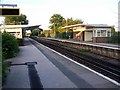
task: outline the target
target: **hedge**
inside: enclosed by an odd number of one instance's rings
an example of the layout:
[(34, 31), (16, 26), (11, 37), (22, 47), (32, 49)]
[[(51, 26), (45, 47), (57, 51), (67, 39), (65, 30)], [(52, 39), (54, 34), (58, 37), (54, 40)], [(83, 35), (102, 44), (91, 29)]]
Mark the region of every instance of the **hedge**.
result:
[(17, 52), (19, 51), (19, 47), (17, 39), (12, 35), (8, 33), (4, 32), (3, 34), (2, 32), (2, 54), (4, 55), (5, 59), (10, 58), (16, 56)]
[(114, 32), (110, 38), (109, 39), (109, 43), (116, 44), (120, 44), (120, 32)]

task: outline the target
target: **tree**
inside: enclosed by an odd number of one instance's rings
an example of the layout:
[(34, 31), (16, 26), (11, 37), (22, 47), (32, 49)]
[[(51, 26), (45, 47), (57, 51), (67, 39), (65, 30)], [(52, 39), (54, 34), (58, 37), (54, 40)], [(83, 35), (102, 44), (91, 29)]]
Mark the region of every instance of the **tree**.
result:
[(77, 24), (82, 24), (84, 22), (82, 20), (78, 19), (73, 20), (72, 16), (71, 18), (67, 18), (67, 19), (64, 24), (64, 26), (72, 25)]
[[(68, 19), (62, 18), (64, 17), (59, 14), (53, 14), (53, 16), (51, 16), (49, 24), (50, 22), (51, 26), (48, 27), (54, 31), (54, 37), (57, 37), (57, 35), (64, 32), (65, 33), (67, 32), (63, 30), (61, 29), (63, 28), (60, 28), (65, 26), (77, 24), (81, 24), (84, 22), (82, 20), (78, 19), (73, 20), (72, 16), (71, 18), (66, 18)], [(70, 33), (71, 33), (71, 32), (69, 29)], [(69, 33), (69, 32), (68, 31), (68, 33)], [(71, 37), (72, 37), (72, 36), (71, 35)]]
[(19, 15), (21, 16), (9, 16), (5, 17), (5, 24), (8, 25), (17, 25), (24, 24), (28, 24), (27, 16), (23, 14)]
[(43, 32), (43, 30), (38, 28), (36, 29), (34, 29), (31, 34), (30, 36), (39, 36), (42, 30)]
[(84, 22), (80, 19), (75, 19), (74, 22), (74, 24), (82, 24)]
[(111, 28), (111, 32), (114, 33), (115, 33), (115, 27), (114, 26)]
[(64, 20), (63, 16), (62, 16), (59, 14), (53, 14), (55, 15), (51, 16), (50, 21), (49, 23), (53, 25), (50, 26), (50, 29), (54, 30), (54, 37), (56, 37), (56, 33), (59, 27), (63, 25), (63, 20)]
[(67, 27), (69, 25), (73, 25), (74, 23), (72, 16), (71, 18), (67, 18), (66, 23)]
[(52, 30), (56, 29), (56, 30), (61, 26), (62, 26), (64, 18), (59, 14), (55, 14), (50, 18), (50, 22), (48, 23), (52, 24), (50, 27), (50, 29), (54, 29)]

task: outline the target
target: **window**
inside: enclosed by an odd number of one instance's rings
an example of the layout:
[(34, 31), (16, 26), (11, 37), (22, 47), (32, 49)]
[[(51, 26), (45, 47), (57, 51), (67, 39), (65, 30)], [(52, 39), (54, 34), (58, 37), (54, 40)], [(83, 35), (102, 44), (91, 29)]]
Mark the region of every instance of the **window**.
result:
[(111, 35), (111, 31), (109, 30), (97, 30), (97, 37), (110, 37)]
[(101, 35), (101, 30), (98, 30), (97, 33), (97, 37), (100, 37)]
[(101, 30), (101, 37), (106, 37), (106, 30)]
[(107, 36), (110, 37), (111, 36), (111, 32), (110, 29), (107, 33)]

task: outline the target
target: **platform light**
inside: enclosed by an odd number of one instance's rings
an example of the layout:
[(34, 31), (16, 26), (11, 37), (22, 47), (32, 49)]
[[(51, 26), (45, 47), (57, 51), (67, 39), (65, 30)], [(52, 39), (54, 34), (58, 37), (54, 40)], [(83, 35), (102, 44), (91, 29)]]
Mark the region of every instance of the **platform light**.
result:
[(18, 8), (0, 8), (0, 16), (19, 16), (20, 14), (20, 9)]

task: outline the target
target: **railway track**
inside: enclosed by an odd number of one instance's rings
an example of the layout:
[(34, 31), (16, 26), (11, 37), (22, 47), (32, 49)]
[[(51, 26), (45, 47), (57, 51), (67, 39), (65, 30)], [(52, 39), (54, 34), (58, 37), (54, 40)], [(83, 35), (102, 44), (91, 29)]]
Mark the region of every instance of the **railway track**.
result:
[(69, 44), (66, 44), (66, 45), (59, 42), (52, 41), (48, 40), (37, 39), (37, 41), (44, 45), (53, 49), (72, 59), (78, 62), (79, 63), (83, 64), (88, 67), (98, 72), (103, 74), (103, 75), (107, 76), (112, 79), (118, 82), (119, 84), (120, 82), (120, 66), (116, 66), (116, 65), (106, 62), (98, 58), (87, 55), (84, 53), (80, 52), (74, 48), (70, 47)]

